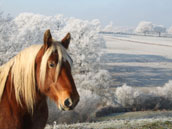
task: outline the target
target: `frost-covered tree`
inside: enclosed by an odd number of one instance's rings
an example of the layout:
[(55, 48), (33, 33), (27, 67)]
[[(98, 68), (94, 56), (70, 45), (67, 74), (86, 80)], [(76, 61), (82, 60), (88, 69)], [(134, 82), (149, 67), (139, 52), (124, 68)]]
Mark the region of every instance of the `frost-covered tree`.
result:
[(104, 32), (108, 32), (121, 33), (133, 33), (133, 28), (132, 27), (122, 26), (114, 26), (112, 21), (101, 30)]
[(135, 32), (140, 33), (144, 33), (145, 36), (147, 33), (158, 33), (159, 36), (161, 36), (161, 33), (165, 33), (166, 32), (166, 28), (162, 25), (158, 25), (154, 24), (151, 22), (145, 21), (143, 21), (139, 23), (135, 30)]
[(15, 53), (14, 50), (12, 53), (11, 50), (15, 45), (11, 45), (13, 36), (18, 33), (15, 33), (16, 27), (15, 23), (13, 22), (13, 18), (9, 15), (4, 15), (2, 11), (0, 13), (0, 55), (4, 55), (0, 57), (0, 65), (6, 62), (12, 57), (16, 54)]
[(168, 29), (168, 33), (171, 34), (172, 34), (172, 26)]
[(1, 41), (4, 40), (5, 40), (5, 41), (9, 39), (9, 36), (8, 38), (10, 31), (9, 30), (11, 25), (12, 24), (10, 24), (12, 20), (12, 16), (11, 18), (10, 15), (5, 16), (1, 10), (0, 15), (0, 37)]
[(161, 34), (161, 33), (165, 33), (166, 32), (166, 28), (162, 25), (155, 25), (154, 23), (153, 28), (153, 30), (156, 34), (157, 32), (160, 38)]
[(112, 20), (109, 24), (104, 27), (103, 31), (106, 32), (113, 32), (113, 23)]
[(153, 26), (152, 22), (144, 21), (143, 21), (139, 23), (135, 30), (135, 32), (140, 33), (144, 33), (145, 36), (148, 32), (149, 33), (153, 31)]

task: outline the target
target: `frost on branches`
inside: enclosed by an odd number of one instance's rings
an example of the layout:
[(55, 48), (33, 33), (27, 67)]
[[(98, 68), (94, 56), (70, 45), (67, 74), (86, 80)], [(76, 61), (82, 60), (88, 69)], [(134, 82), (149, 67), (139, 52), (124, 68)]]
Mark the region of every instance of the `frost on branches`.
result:
[(149, 33), (153, 31), (153, 24), (151, 22), (143, 21), (141, 22), (140, 22), (135, 31), (138, 33), (144, 33), (146, 36), (146, 33)]
[(165, 33), (166, 32), (166, 28), (162, 25), (158, 25), (154, 24), (151, 22), (145, 21), (141, 21), (143, 22), (140, 22), (135, 30), (135, 32), (140, 33), (144, 33), (144, 35), (152, 33), (153, 35), (153, 33), (157, 33), (160, 38), (161, 34), (161, 33)]
[(172, 93), (171, 95), (172, 89), (172, 82), (171, 80), (164, 85), (165, 86), (160, 87), (148, 88), (147, 90), (145, 89), (144, 91), (141, 89), (130, 86), (127, 86), (125, 83), (122, 87), (118, 87), (115, 92), (118, 103), (120, 103), (123, 107), (127, 107), (132, 109), (135, 110), (149, 110), (156, 109), (154, 110), (161, 109), (171, 109), (172, 103)]

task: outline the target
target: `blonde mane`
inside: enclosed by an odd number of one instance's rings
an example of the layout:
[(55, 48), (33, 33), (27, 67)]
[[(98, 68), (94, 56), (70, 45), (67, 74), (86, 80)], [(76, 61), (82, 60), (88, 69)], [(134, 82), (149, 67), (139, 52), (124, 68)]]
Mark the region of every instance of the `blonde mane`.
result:
[[(25, 101), (25, 103), (28, 109), (32, 111), (33, 111), (33, 107), (35, 102), (36, 90), (36, 85), (35, 87), (36, 82), (35, 75), (35, 60), (38, 53), (42, 45), (32, 45), (31, 47), (27, 48), (22, 51), (8, 62), (0, 67), (0, 102), (4, 91), (4, 90), (7, 78), (8, 78), (9, 72), (11, 72), (11, 75), (12, 81), (14, 85), (15, 94), (17, 102), (22, 105), (22, 101)], [(68, 61), (70, 65), (72, 65), (72, 61), (65, 48), (58, 42), (54, 42), (52, 46), (49, 48), (47, 50), (44, 54), (41, 62), (40, 71), (40, 80), (41, 84), (44, 84), (46, 73), (47, 66), (47, 62), (52, 52), (54, 52), (56, 49), (58, 52), (58, 57), (59, 55), (58, 61), (58, 65), (57, 63), (56, 70), (55, 80), (56, 82), (60, 71), (60, 70), (62, 63), (62, 61)]]
[(22, 51), (8, 62), (0, 67), (0, 100), (1, 100), (4, 90), (7, 78), (9, 74), (9, 72), (11, 72), (11, 76), (14, 87), (16, 99), (19, 104), (21, 104), (22, 100), (24, 100), (26, 104), (27, 108), (33, 110), (33, 106), (35, 101), (35, 96), (36, 92), (35, 85), (35, 62), (36, 56), (40, 49), (42, 45), (32, 45), (31, 47), (27, 48)]

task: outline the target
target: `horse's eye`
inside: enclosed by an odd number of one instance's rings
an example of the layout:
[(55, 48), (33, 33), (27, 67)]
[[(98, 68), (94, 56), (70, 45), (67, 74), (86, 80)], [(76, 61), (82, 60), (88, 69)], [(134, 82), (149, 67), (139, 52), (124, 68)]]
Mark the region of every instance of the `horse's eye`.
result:
[(48, 65), (52, 68), (55, 67), (55, 63), (51, 63)]
[(50, 87), (48, 87), (44, 89), (46, 90), (44, 91), (49, 92), (50, 91)]

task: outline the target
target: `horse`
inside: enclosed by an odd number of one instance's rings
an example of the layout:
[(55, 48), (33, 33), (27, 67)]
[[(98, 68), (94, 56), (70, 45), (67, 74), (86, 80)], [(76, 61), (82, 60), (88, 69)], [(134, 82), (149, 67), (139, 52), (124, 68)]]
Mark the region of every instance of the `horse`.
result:
[(65, 37), (61, 41), (57, 41), (53, 39), (49, 29), (45, 31), (43, 38), (43, 44), (31, 45), (30, 47), (26, 48), (10, 60), (5, 64), (0, 67), (0, 129), (43, 129), (45, 126), (48, 118), (48, 114), (47, 97), (54, 101), (59, 109), (64, 111), (71, 110), (76, 106), (79, 101), (79, 95), (75, 85), (74, 78), (73, 80), (71, 69), (73, 61), (67, 52), (69, 45), (71, 37), (70, 33), (67, 33)]

